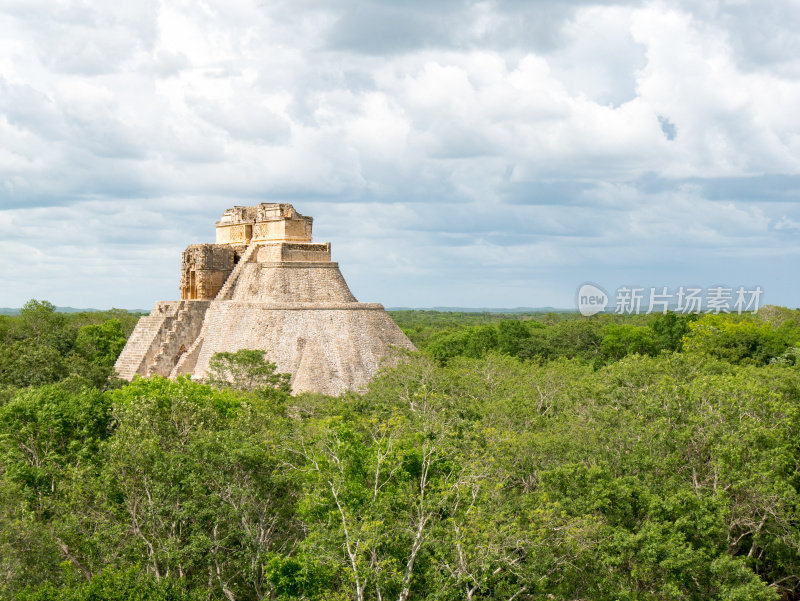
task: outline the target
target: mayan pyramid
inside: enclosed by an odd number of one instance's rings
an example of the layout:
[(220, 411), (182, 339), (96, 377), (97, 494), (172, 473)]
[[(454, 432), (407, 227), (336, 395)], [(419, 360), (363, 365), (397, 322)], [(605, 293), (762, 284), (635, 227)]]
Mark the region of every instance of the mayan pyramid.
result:
[(311, 243), (312, 218), (298, 214), (290, 204), (263, 203), (253, 207), (236, 207), (226, 210), (216, 226), (216, 243), (191, 245), (183, 252), (181, 276), (181, 301), (158, 301), (149, 315), (141, 318), (115, 365), (119, 377), (130, 380), (136, 375), (175, 377), (184, 373), (203, 381), (213, 353), (252, 349), (265, 350), (267, 359), (277, 364), (278, 371), (292, 374), (293, 392), (311, 391), (337, 395), (347, 390), (362, 391), (381, 365), (383, 359), (393, 354), (392, 346), (414, 349), (412, 344), (379, 303), (358, 303), (348, 288), (336, 262), (331, 262), (331, 243)]

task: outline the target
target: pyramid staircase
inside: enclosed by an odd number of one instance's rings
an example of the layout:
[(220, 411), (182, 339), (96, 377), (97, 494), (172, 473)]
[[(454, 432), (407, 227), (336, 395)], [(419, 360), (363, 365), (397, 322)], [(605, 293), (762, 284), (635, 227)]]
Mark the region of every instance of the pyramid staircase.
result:
[(233, 288), (235, 285), (246, 263), (250, 262), (253, 256), (260, 245), (256, 243), (251, 243), (247, 248), (240, 258), (238, 262), (215, 298), (215, 300), (230, 300)]
[[(204, 339), (203, 333), (205, 328), (202, 326), (194, 336), (191, 344), (185, 345), (185, 350), (179, 353), (175, 362), (170, 365), (166, 364), (170, 369), (169, 376), (172, 377), (183, 374), (190, 373), (196, 361), (197, 356)], [(260, 244), (252, 243), (247, 248), (240, 258), (238, 262), (215, 298), (215, 301), (224, 300), (228, 300), (231, 298), (233, 289), (245, 265), (251, 261)]]
[(136, 375), (146, 375), (149, 366), (160, 347), (163, 331), (171, 327), (177, 316), (179, 309), (180, 302), (158, 302), (149, 315), (141, 317), (116, 363), (115, 367), (120, 377), (129, 380)]
[(162, 334), (159, 346), (148, 366), (146, 375), (151, 376), (155, 375), (168, 376), (182, 355), (194, 342), (202, 327), (204, 315), (211, 301), (189, 300), (180, 301), (180, 303), (176, 316)]
[[(135, 375), (148, 376), (159, 375), (167, 377), (171, 374), (184, 354), (195, 346), (202, 328), (205, 314), (212, 301), (206, 300), (183, 300), (175, 302), (163, 302), (157, 303), (150, 315), (141, 318), (115, 366), (120, 378), (131, 380)], [(253, 243), (249, 245), (243, 254), (214, 300), (228, 300), (245, 264), (251, 261), (260, 244)]]

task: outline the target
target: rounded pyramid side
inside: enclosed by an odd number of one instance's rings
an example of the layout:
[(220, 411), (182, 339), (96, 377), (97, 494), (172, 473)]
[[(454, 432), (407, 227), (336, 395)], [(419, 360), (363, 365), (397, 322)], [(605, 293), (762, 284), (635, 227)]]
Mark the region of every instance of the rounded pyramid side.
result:
[(220, 300), (209, 307), (191, 366), (178, 373), (191, 373), (194, 379), (206, 379), (209, 361), (214, 353), (251, 349), (264, 350), (266, 358), (277, 365), (278, 371), (292, 374), (292, 388), (294, 392), (319, 392), (336, 396), (348, 390), (363, 391), (385, 362), (397, 361), (397, 353), (392, 347), (415, 349), (410, 341), (379, 304), (360, 303), (320, 304), (272, 304)]

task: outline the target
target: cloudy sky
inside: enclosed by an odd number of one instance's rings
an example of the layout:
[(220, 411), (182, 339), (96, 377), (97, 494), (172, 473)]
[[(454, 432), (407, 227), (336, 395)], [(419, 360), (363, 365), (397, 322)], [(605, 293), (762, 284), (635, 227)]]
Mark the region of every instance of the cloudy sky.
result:
[(800, 307), (800, 4), (795, 0), (676, 0), (669, 2), (502, 0), (473, 2), (449, 0), (0, 0), (0, 306), (19, 306), (31, 297), (78, 307), (150, 308), (154, 301), (178, 298), (180, 253), (187, 244), (214, 241), (213, 223), (228, 206), (283, 201), (314, 217), (315, 241), (329, 241), (355, 296), (389, 306), (572, 307), (579, 284), (592, 281), (612, 292), (620, 286), (762, 286), (766, 302)]

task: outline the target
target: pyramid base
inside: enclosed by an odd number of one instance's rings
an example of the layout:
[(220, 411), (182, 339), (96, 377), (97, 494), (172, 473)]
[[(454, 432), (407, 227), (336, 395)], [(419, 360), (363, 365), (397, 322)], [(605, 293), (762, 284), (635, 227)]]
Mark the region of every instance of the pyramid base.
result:
[(292, 392), (318, 392), (331, 395), (338, 395), (348, 390), (363, 391), (370, 380), (387, 361), (392, 361), (392, 346), (413, 349), (413, 345), (385, 311), (382, 305), (369, 303), (306, 304), (302, 303), (274, 304), (231, 301), (212, 301), (206, 312), (202, 329), (190, 348), (181, 356), (169, 375), (190, 374), (193, 379), (203, 380), (207, 377), (210, 358), (217, 352), (234, 352), (241, 349), (264, 350), (266, 359), (277, 365), (277, 371), (292, 374)]

